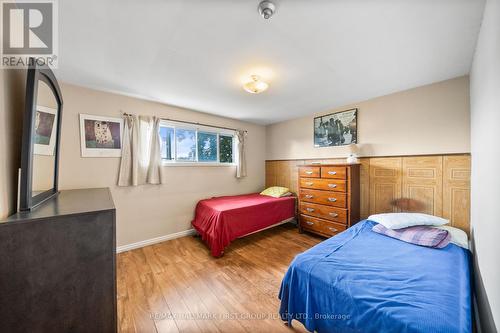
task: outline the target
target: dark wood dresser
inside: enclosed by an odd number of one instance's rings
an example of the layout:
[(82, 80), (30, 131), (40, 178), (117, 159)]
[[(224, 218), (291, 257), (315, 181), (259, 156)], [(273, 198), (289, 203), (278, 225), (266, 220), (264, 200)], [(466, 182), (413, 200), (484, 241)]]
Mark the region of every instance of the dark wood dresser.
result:
[(324, 236), (329, 237), (343, 231), (347, 228), (358, 222), (360, 218), (360, 164), (336, 164), (322, 165), (314, 164), (312, 165), (304, 165), (299, 167), (299, 208), (300, 220), (299, 227), (301, 231), (303, 230), (315, 233)]
[(115, 223), (115, 209), (109, 189), (84, 189), (63, 191), (55, 198), (44, 203), (33, 211), (15, 214), (0, 224), (0, 332), (117, 332), (116, 314)]

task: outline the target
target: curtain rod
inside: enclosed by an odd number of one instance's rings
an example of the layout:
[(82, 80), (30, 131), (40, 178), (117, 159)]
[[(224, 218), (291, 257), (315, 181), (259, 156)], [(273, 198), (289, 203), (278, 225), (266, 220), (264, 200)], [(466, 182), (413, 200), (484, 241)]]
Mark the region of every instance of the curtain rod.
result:
[[(231, 130), (236, 131), (240, 131), (239, 129), (226, 127), (220, 126), (215, 126), (213, 125), (196, 122), (194, 122), (179, 120), (168, 118), (162, 118), (160, 117), (161, 120), (168, 121), (177, 122), (182, 123), (195, 125), (202, 126), (211, 127), (221, 129)], [(128, 116), (132, 116), (133, 114), (122, 112), (123, 115)], [(247, 130), (244, 130), (245, 133), (247, 133)]]

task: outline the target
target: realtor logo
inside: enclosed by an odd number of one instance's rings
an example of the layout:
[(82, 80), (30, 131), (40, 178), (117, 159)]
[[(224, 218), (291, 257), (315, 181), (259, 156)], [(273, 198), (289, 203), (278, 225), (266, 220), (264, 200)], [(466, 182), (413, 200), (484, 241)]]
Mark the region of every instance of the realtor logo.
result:
[(1, 57), (2, 55), (1, 67), (6, 68), (17, 68), (29, 66), (30, 57), (40, 65), (48, 65), (53, 68), (57, 66), (57, 13), (56, 8), (57, 4), (55, 0), (51, 0), (11, 1), (3, 0), (1, 3), (1, 15), (2, 19), (1, 30)]

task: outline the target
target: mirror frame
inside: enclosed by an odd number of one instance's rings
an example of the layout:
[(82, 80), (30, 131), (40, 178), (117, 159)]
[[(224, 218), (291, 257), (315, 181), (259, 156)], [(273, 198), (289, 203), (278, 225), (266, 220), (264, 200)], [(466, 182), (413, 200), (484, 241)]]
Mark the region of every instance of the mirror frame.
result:
[[(25, 110), (23, 122), (22, 150), (21, 161), (21, 168), (19, 206), (20, 211), (27, 211), (32, 209), (47, 200), (58, 194), (58, 183), (61, 125), (63, 104), (62, 95), (56, 78), (50, 67), (37, 65), (35, 59), (31, 60), (27, 72)], [(54, 187), (35, 196), (32, 196), (33, 160), (34, 146), (33, 142), (37, 103), (38, 84), (39, 80), (45, 82), (53, 93), (58, 105), (57, 110), (57, 117), (56, 140), (54, 150), (55, 163), (54, 164)]]

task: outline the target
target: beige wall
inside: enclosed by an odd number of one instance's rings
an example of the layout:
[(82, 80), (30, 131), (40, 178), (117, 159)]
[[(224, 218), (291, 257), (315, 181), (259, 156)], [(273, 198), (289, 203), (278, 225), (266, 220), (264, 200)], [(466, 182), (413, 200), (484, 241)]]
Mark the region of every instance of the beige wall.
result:
[(498, 217), (500, 213), (500, 175), (499, 171), (500, 157), (498, 145), (500, 140), (500, 0), (488, 0), (486, 4), (480, 33), (471, 72), (471, 128), (472, 150), (472, 178), (471, 209), (472, 231), (474, 242), (475, 271), (478, 294), (478, 301), (483, 332), (495, 332), (492, 316), (497, 328), (500, 328), (500, 228)]
[[(378, 156), (465, 153), (470, 152), (469, 89), (469, 78), (465, 76), (380, 97), (331, 110), (326, 110), (316, 116), (358, 107), (358, 141), (360, 145), (359, 156)], [(345, 147), (331, 147), (313, 148), (313, 116), (309, 116), (279, 123), (268, 126), (266, 130), (267, 138), (267, 159), (298, 159), (343, 157), (347, 155)]]
[(22, 116), (24, 112), (25, 87), (26, 71), (20, 70), (0, 70), (0, 220), (14, 213), (17, 208), (17, 192), (18, 168), (20, 167), (22, 124)]
[[(62, 83), (61, 87), (64, 101), (59, 182), (61, 189), (100, 187), (110, 187), (112, 192), (117, 210), (117, 240), (118, 246), (124, 245), (190, 229), (195, 206), (198, 200), (215, 196), (241, 194), (263, 190), (265, 175), (265, 127), (187, 110), (129, 97), (102, 92)], [(248, 177), (241, 180), (235, 179), (235, 166), (213, 167), (164, 167), (164, 184), (160, 186), (146, 185), (137, 187), (121, 188), (116, 186), (120, 158), (81, 158), (80, 151), (79, 113), (116, 117), (120, 117), (120, 110), (125, 112), (166, 117), (223, 126), (248, 129), (247, 155)]]

